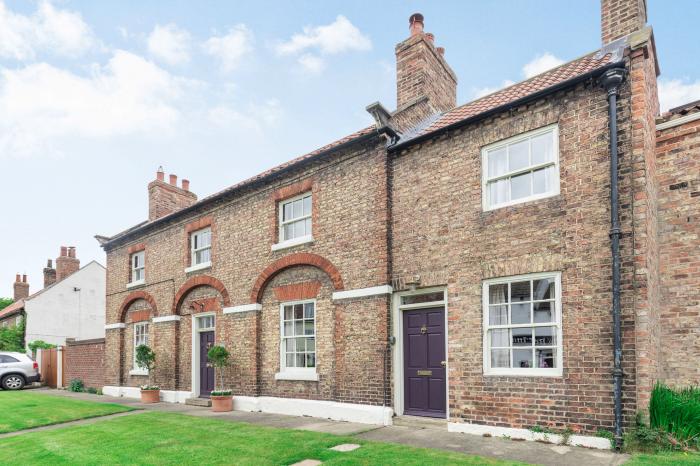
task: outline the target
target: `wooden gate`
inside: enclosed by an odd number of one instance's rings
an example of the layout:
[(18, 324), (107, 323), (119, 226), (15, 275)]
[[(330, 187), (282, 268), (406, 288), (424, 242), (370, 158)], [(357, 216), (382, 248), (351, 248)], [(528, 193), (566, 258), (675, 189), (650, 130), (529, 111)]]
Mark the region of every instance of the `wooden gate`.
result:
[(40, 372), (43, 382), (51, 388), (58, 388), (59, 374), (60, 374), (61, 381), (60, 386), (65, 387), (65, 370), (61, 370), (65, 367), (65, 351), (61, 351), (62, 348), (52, 348), (50, 349), (39, 349), (38, 351), (37, 360), (40, 360)]

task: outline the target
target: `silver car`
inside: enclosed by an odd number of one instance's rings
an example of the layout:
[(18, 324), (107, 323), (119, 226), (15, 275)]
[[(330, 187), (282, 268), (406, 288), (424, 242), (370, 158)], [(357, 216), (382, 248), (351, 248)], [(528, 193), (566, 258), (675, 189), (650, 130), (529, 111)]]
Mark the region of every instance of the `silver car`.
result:
[(16, 352), (3, 352), (0, 352), (0, 388), (7, 390), (20, 390), (26, 385), (40, 380), (40, 376), (38, 364), (32, 358), (25, 354)]

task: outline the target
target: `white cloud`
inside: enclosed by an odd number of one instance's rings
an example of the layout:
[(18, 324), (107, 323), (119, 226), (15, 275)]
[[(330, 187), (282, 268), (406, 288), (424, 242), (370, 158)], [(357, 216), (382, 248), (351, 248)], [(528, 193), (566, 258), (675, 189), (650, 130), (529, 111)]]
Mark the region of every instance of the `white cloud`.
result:
[(208, 118), (210, 122), (220, 127), (225, 128), (248, 132), (254, 132), (259, 135), (264, 134), (266, 127), (274, 126), (282, 116), (283, 112), (279, 102), (275, 99), (271, 99), (261, 104), (250, 104), (245, 112), (243, 112), (227, 105), (219, 105), (212, 108), (208, 111)]
[(658, 83), (658, 89), (661, 112), (666, 111), (672, 108), (686, 104), (695, 101), (700, 100), (700, 79), (689, 83), (687, 79), (660, 79)]
[(339, 15), (334, 22), (324, 26), (310, 27), (303, 27), (303, 34), (294, 34), (290, 40), (280, 44), (276, 48), (278, 53), (284, 55), (296, 54), (311, 48), (316, 49), (324, 54), (335, 54), (348, 51), (359, 51), (370, 50), (372, 47), (371, 40), (365, 35), (360, 32), (346, 17)]
[(191, 46), (191, 36), (188, 31), (182, 29), (171, 23), (164, 26), (156, 25), (148, 37), (147, 42), (148, 49), (151, 55), (168, 64), (173, 65), (178, 65), (186, 63), (190, 60)]
[(323, 59), (316, 55), (310, 54), (302, 54), (297, 60), (304, 70), (310, 73), (316, 74), (321, 72), (325, 67), (325, 63)]
[[(349, 21), (346, 17), (339, 15), (334, 22), (324, 26), (308, 27), (303, 27), (303, 33), (293, 35), (288, 41), (279, 44), (274, 48), (279, 55), (293, 55), (302, 54), (296, 59), (304, 70), (311, 73), (318, 73), (325, 68), (325, 61), (318, 55), (332, 55), (350, 51), (363, 51), (372, 49), (371, 40)], [(316, 53), (308, 53), (311, 49)]]
[(523, 66), (522, 72), (525, 78), (528, 79), (560, 65), (565, 62), (548, 52), (545, 52), (544, 54), (536, 56), (533, 60)]
[(54, 147), (54, 142), (67, 138), (103, 138), (118, 135), (148, 132), (169, 129), (181, 117), (177, 102), (194, 83), (174, 76), (141, 57), (125, 51), (117, 50), (105, 66), (93, 64), (87, 76), (81, 76), (45, 63), (32, 64), (20, 69), (0, 68), (0, 114), (5, 116), (0, 120), (0, 155), (10, 155), (19, 156), (50, 152), (61, 152)]
[(253, 36), (250, 30), (243, 24), (239, 24), (230, 29), (226, 35), (220, 36), (214, 36), (210, 38), (203, 44), (203, 48), (206, 53), (215, 57), (219, 60), (224, 71), (232, 71), (238, 66), (243, 56), (252, 51)]
[(82, 19), (81, 14), (65, 10), (57, 9), (50, 3), (46, 1), (41, 2), (35, 12), (30, 16), (15, 13), (6, 8), (5, 3), (0, 0), (0, 57), (23, 61), (33, 59), (39, 52), (49, 52), (56, 55), (71, 57), (77, 57), (95, 45), (96, 41), (89, 27)]

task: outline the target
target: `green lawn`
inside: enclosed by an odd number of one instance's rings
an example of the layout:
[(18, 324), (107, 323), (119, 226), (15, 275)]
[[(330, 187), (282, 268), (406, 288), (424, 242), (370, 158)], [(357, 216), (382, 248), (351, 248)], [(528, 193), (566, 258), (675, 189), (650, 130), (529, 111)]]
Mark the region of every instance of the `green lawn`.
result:
[[(93, 424), (32, 433), (0, 440), (0, 464), (49, 464), (53, 465), (140, 464), (240, 464), (270, 465), (289, 464), (309, 458), (322, 460), (326, 464), (396, 464), (415, 465), (438, 464), (489, 465), (510, 465), (521, 464), (428, 449), (413, 448), (402, 445), (360, 441), (356, 439), (306, 431), (281, 429), (159, 412), (145, 412), (123, 417), (114, 418)], [(327, 449), (342, 443), (359, 443), (363, 447), (351, 452), (337, 452)]]
[(115, 404), (97, 403), (72, 399), (63, 397), (33, 393), (29, 391), (0, 391), (0, 433), (5, 433), (35, 427), (59, 423), (74, 420), (122, 412), (132, 410), (130, 408)]
[(624, 466), (671, 466), (700, 465), (700, 453), (692, 453), (669, 453), (647, 454), (635, 454), (632, 459), (625, 463)]

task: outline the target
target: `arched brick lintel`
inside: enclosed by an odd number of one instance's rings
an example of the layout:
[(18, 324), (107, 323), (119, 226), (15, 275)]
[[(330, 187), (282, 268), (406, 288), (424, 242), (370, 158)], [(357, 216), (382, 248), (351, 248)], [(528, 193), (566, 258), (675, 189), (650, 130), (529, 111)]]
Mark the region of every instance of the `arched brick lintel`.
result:
[(176, 294), (173, 303), (172, 314), (174, 315), (178, 314), (178, 310), (186, 295), (193, 289), (202, 286), (208, 286), (217, 290), (221, 294), (225, 307), (231, 306), (229, 294), (222, 282), (212, 277), (205, 275), (200, 275), (191, 278), (182, 285)]
[(144, 291), (134, 291), (129, 294), (124, 300), (120, 308), (119, 320), (120, 324), (125, 322), (126, 314), (128, 307), (135, 301), (139, 299), (143, 299), (150, 305), (153, 315), (157, 315), (157, 308), (155, 299), (148, 293)]
[(280, 272), (290, 267), (303, 265), (307, 265), (315, 267), (325, 272), (329, 277), (336, 291), (344, 290), (343, 281), (339, 271), (330, 261), (321, 256), (310, 253), (294, 253), (281, 258), (272, 263), (265, 268), (258, 277), (251, 292), (250, 298), (252, 303), (258, 303), (261, 301), (264, 288), (267, 282)]

